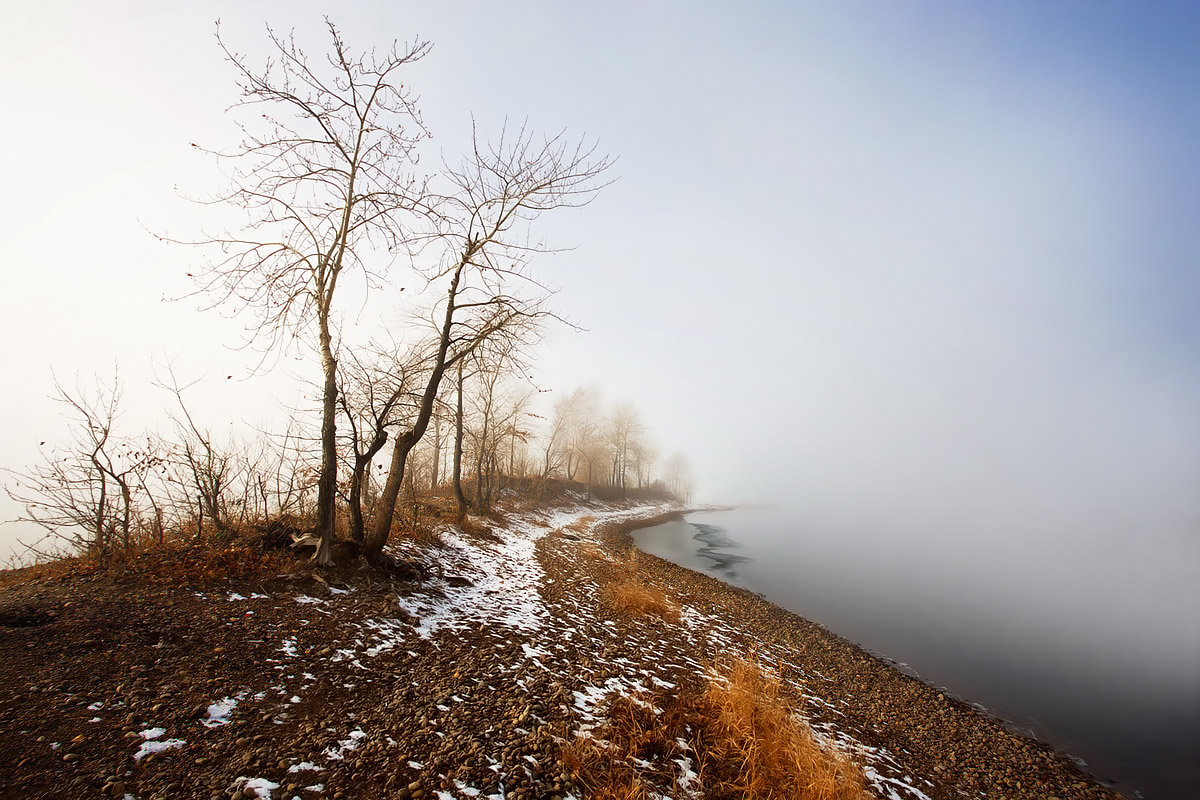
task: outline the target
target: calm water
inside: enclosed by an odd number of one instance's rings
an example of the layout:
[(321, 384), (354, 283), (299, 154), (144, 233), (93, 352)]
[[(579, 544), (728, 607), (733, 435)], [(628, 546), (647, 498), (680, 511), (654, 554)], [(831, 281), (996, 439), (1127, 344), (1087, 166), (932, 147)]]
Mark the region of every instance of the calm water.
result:
[[(1200, 714), (1196, 692), (1198, 667), (1186, 642), (1195, 640), (1195, 608), (1178, 609), (1178, 616), (1137, 627), (1137, 613), (1116, 617), (1101, 602), (1100, 613), (1087, 616), (1087, 589), (1043, 596), (1014, 577), (1001, 575), (988, 563), (959, 565), (942, 558), (926, 570), (890, 547), (857, 548), (850, 542), (800, 536), (790, 515), (772, 509), (741, 509), (724, 512), (704, 512), (633, 534), (640, 549), (750, 590), (900, 664), (902, 668), (1008, 721), (1014, 728), (1048, 742), (1084, 762), (1088, 771), (1112, 783), (1127, 796), (1158, 800), (1200, 796)], [(1183, 624), (1172, 644), (1161, 632), (1165, 623)], [(1013, 596), (1008, 603), (987, 589), (997, 585)], [(1194, 597), (1194, 587), (1180, 587), (1180, 602)], [(1142, 595), (1132, 593), (1120, 604), (1123, 609)], [(1119, 576), (1112, 576), (1114, 585), (1096, 591), (1117, 592)]]

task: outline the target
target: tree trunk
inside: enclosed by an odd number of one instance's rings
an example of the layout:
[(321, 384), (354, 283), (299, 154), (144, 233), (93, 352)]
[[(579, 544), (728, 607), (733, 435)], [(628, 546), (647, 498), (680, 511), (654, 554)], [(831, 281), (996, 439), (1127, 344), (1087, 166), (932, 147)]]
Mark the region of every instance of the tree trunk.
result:
[(434, 436), (430, 487), (431, 491), (436, 491), (439, 485), (439, 480), (440, 460), (442, 445), (442, 437), (441, 433), (442, 419), (440, 415), (434, 417)]
[(350, 481), (348, 502), (349, 508), (350, 535), (353, 540), (360, 543), (364, 542), (365, 527), (362, 509), (362, 496), (368, 469), (374, 457), (384, 445), (387, 439), (386, 431), (381, 427), (376, 430), (374, 438), (364, 453), (356, 453), (354, 466)]
[(464, 518), (469, 505), (463, 491), (461, 478), (462, 468), (463, 440), (463, 372), (461, 361), (458, 369), (457, 396), (453, 461), (453, 484), (455, 496), (458, 503), (458, 515), (460, 521)]
[(320, 541), (314, 560), (321, 565), (332, 565), (332, 546), (334, 535), (337, 468), (336, 441), (336, 407), (337, 399), (336, 362), (333, 356), (327, 316), (322, 313), (319, 320), (321, 357), (324, 376), (321, 437), (322, 461), (318, 482), (317, 521), (316, 532)]
[(446, 367), (446, 360), (451, 338), (458, 289), (463, 270), (474, 254), (478, 245), (473, 239), (467, 246), (453, 274), (448, 292), (447, 306), (440, 334), (435, 363), (425, 390), (417, 419), (412, 428), (396, 438), (387, 480), (380, 498), (370, 534), (364, 548), (364, 554), (369, 558), (378, 557), (389, 538), (396, 504), (403, 481), (407, 457), (412, 448), (423, 436), (427, 428)]
[(396, 438), (394, 445), (386, 483), (377, 504), (378, 508), (364, 550), (368, 557), (374, 557), (381, 553), (389, 537), (396, 504), (403, 485), (407, 458), (417, 439), (412, 431), (408, 431)]

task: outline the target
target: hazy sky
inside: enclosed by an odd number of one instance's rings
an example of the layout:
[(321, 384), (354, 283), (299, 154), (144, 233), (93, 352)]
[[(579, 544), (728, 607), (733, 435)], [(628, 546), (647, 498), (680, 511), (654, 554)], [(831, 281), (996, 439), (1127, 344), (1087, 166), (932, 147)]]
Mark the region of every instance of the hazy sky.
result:
[[(484, 131), (527, 118), (534, 128), (589, 134), (618, 159), (619, 180), (588, 209), (544, 220), (549, 240), (578, 248), (538, 263), (538, 272), (558, 287), (557, 308), (590, 331), (557, 333), (540, 352), (538, 381), (559, 392), (597, 381), (610, 398), (634, 400), (661, 446), (691, 454), (701, 500), (784, 499), (827, 535), (890, 542), (958, 564), (974, 559), (1086, 564), (1115, 580), (1133, 570), (1145, 592), (1163, 575), (1195, 577), (1200, 523), (1200, 156), (1200, 18), (1193, 4), (1112, 2), (839, 3), (345, 3), (334, 16), (353, 48), (424, 36), (435, 50), (410, 72), (438, 149), (451, 158), (463, 148), (472, 113)], [(148, 385), (151, 357), (176, 359), (185, 378), (207, 374), (197, 406), (214, 423), (269, 418), (278, 400), (295, 403), (294, 378), (310, 375), (308, 361), (284, 363), (271, 377), (249, 380), (235, 321), (162, 298), (183, 293), (199, 255), (159, 244), (146, 229), (188, 236), (198, 230), (197, 211), (174, 190), (202, 192), (219, 184), (212, 164), (188, 146), (229, 141), (233, 77), (212, 39), (216, 17), (236, 50), (261, 55), (267, 21), (321, 52), (323, 3), (10, 3), (0, 41), (5, 191), (0, 218), (6, 246), (0, 324), (7, 345), (5, 391), (0, 397), (0, 462), (20, 468), (64, 431), (50, 402), (51, 368), (68, 381), (122, 365), (131, 434), (163, 403)], [(349, 308), (346, 325), (374, 323)]]

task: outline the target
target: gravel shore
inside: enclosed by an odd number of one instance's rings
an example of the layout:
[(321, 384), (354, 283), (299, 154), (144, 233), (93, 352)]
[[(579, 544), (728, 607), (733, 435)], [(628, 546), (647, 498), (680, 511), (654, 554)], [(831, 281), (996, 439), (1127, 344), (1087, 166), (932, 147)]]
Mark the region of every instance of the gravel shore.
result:
[[(822, 736), (853, 753), (865, 765), (869, 787), (881, 798), (1115, 798), (1064, 757), (910, 677), (821, 628), (739, 589), (635, 551), (626, 532), (679, 512), (669, 507), (605, 505), (578, 498), (569, 508), (511, 507), (506, 520), (397, 543), (395, 555), (410, 565), (411, 574), (386, 577), (367, 569), (244, 575), (183, 582), (155, 581), (165, 558), (188, 559), (187, 551), (149, 557), (119, 577), (82, 569), (3, 583), (0, 602), (0, 796), (17, 798), (110, 797), (125, 800), (456, 798), (584, 798), (587, 790), (557, 757), (562, 744), (600, 725), (606, 701), (616, 695), (690, 692), (721, 653), (747, 655), (780, 672), (788, 690)], [(601, 601), (605, 585), (629, 575), (660, 589), (680, 609), (680, 621), (617, 615)]]

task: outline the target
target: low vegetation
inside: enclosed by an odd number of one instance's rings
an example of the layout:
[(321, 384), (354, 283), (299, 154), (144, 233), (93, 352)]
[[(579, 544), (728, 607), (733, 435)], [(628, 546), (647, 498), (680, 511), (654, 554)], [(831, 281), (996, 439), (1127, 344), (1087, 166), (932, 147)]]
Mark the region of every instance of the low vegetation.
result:
[(704, 685), (681, 688), (670, 696), (617, 696), (607, 704), (603, 726), (565, 745), (560, 757), (565, 765), (587, 789), (590, 800), (643, 800), (663, 793), (723, 800), (864, 800), (869, 797), (861, 768), (848, 757), (822, 742), (803, 718), (795, 713), (781, 691), (779, 678), (742, 659), (728, 659), (715, 665)]
[(673, 622), (678, 621), (680, 616), (678, 607), (669, 600), (663, 590), (645, 583), (637, 577), (633, 576), (620, 579), (608, 585), (603, 592), (603, 600), (610, 609), (621, 615), (633, 617), (654, 616)]

